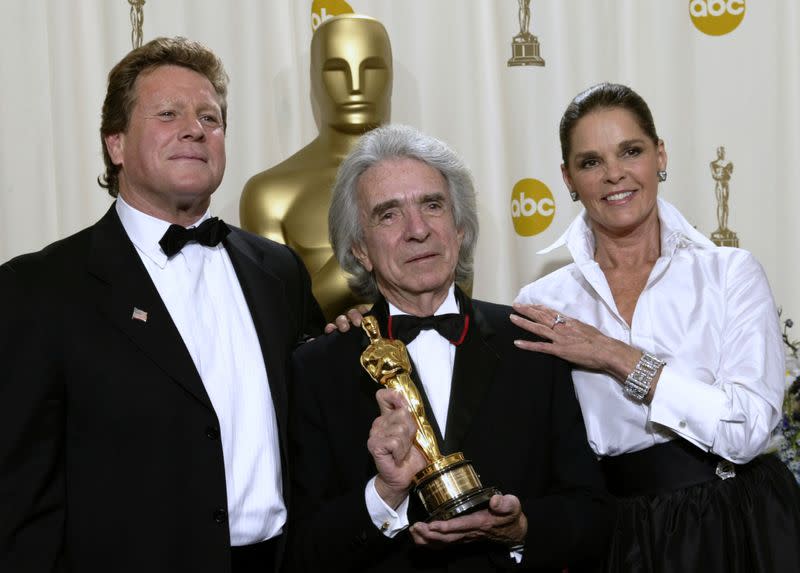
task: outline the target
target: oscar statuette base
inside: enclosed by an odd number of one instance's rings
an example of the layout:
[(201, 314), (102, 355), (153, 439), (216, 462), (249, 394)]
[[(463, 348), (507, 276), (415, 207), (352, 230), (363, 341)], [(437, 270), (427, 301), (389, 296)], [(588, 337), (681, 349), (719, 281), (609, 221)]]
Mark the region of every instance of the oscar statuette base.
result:
[(738, 247), (739, 243), (738, 237), (735, 232), (728, 229), (718, 229), (711, 234), (711, 239), (717, 246)]
[(500, 494), (500, 491), (493, 487), (483, 487), (480, 480), (471, 463), (460, 452), (445, 456), (433, 462), (415, 476), (415, 491), (421, 500), (429, 516), (428, 521), (446, 520), (485, 508), (493, 495)]
[(537, 37), (529, 33), (516, 36), (512, 39), (512, 56), (507, 63), (508, 66), (545, 66), (545, 61), (540, 55), (540, 46)]

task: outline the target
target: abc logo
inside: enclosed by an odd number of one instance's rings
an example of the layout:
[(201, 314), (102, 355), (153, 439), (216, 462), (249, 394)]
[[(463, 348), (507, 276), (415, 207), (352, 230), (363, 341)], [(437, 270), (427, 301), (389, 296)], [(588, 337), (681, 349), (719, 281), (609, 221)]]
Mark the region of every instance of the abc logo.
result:
[(555, 211), (555, 203), (552, 194), (546, 185), (538, 180), (529, 178), (520, 180), (514, 185), (511, 195), (511, 216), (516, 233), (521, 236), (532, 236), (542, 232), (551, 224)]
[(693, 23), (698, 30), (708, 35), (717, 36), (729, 33), (739, 26), (744, 17), (745, 9), (745, 0), (689, 0), (689, 12)]
[(326, 20), (337, 15), (355, 13), (350, 5), (343, 0), (314, 0), (312, 4), (312, 12), (311, 17), (312, 33)]

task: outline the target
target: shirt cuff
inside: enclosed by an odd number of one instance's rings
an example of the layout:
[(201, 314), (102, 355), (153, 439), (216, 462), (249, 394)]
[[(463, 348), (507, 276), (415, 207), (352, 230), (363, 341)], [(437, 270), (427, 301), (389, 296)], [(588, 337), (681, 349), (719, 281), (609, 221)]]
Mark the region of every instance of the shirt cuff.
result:
[(662, 370), (650, 407), (650, 421), (669, 428), (677, 434), (705, 450), (709, 450), (714, 443), (719, 421), (737, 422), (741, 420), (729, 420), (729, 400), (725, 392), (720, 388), (683, 377), (674, 372), (669, 366), (665, 366)]
[(389, 507), (383, 500), (378, 493), (375, 487), (375, 476), (367, 484), (365, 490), (365, 499), (367, 510), (373, 523), (386, 537), (393, 538), (399, 533), (409, 526), (407, 514), (409, 499), (407, 495), (396, 510)]

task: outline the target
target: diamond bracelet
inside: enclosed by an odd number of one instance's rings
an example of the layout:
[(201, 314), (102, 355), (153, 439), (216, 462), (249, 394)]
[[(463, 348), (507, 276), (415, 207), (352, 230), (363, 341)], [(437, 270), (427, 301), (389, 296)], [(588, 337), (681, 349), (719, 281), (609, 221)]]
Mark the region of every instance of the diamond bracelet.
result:
[(627, 377), (623, 386), (623, 390), (625, 394), (640, 402), (642, 402), (648, 394), (658, 371), (667, 363), (646, 352), (644, 352), (633, 370)]

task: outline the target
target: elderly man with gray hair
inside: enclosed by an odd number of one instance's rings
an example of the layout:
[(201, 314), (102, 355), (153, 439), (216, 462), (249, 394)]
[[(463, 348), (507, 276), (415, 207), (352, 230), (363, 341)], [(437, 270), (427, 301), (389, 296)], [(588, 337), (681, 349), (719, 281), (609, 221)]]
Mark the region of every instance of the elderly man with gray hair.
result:
[(599, 471), (587, 445), (585, 428), (572, 387), (569, 364), (551, 356), (520, 351), (512, 342), (525, 334), (509, 322), (510, 307), (470, 299), (456, 284), (470, 278), (478, 228), (473, 181), (465, 165), (447, 145), (412, 128), (390, 125), (368, 132), (341, 165), (334, 185), (329, 220), (331, 242), (341, 267), (351, 275), (350, 286), (374, 301), (371, 313), (385, 337), (404, 341), (413, 364), (411, 375), (442, 453), (463, 452), (481, 475), (483, 483), (500, 489), (483, 509), (447, 520), (427, 521), (418, 497), (411, 495), (414, 475), (426, 466), (426, 459), (414, 443), (417, 427), (401, 394), (388, 388), (380, 389), (359, 363), (369, 340), (359, 328), (322, 337), (302, 346), (293, 357), (294, 391), (291, 401), (290, 447), (294, 512), (289, 529), (289, 564), (296, 570), (316, 571), (334, 562), (340, 570), (493, 571), (508, 568), (554, 569), (592, 565), (604, 552), (612, 514)]

